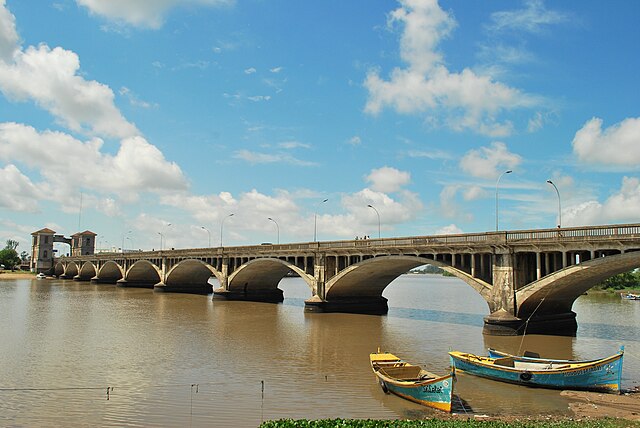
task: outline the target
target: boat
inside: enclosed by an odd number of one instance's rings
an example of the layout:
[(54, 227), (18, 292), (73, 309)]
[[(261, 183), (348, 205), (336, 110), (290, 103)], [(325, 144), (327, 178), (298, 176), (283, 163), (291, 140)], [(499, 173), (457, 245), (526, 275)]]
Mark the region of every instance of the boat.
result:
[(621, 293), (621, 298), (627, 300), (640, 300), (640, 294), (626, 293)]
[(43, 273), (38, 273), (36, 276), (37, 279), (45, 279), (46, 277), (47, 276)]
[(379, 352), (370, 354), (370, 361), (372, 369), (384, 393), (391, 393), (419, 404), (447, 412), (451, 412), (451, 400), (453, 392), (454, 379), (453, 372), (441, 377), (427, 371), (418, 365), (413, 365), (392, 354), (378, 351)]
[(478, 356), (473, 354), (454, 351), (449, 352), (452, 366), (454, 370), (486, 378), (521, 385), (544, 388), (585, 390), (611, 392), (620, 392), (624, 347), (621, 347), (617, 354), (605, 358), (593, 360), (565, 360), (540, 358), (534, 354), (527, 356), (517, 356), (494, 350), (490, 350), (489, 356)]

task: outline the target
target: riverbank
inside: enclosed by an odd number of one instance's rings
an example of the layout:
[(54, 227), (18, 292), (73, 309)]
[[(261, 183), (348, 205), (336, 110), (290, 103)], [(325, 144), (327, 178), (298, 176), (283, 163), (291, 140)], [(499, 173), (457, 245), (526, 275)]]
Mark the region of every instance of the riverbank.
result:
[(24, 279), (35, 278), (35, 273), (30, 272), (26, 271), (15, 271), (3, 270), (5, 271), (0, 271), (0, 280), (5, 279)]

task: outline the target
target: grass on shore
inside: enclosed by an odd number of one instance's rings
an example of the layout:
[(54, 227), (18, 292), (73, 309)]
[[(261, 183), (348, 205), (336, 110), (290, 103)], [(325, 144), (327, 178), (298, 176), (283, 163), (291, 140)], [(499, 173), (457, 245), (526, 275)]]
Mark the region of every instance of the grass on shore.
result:
[(640, 422), (621, 419), (603, 418), (601, 419), (585, 419), (577, 420), (567, 419), (543, 421), (531, 420), (498, 421), (494, 420), (477, 420), (473, 419), (461, 420), (428, 419), (422, 420), (372, 420), (342, 419), (308, 420), (299, 420), (285, 419), (263, 422), (259, 428), (348, 428), (413, 428), (417, 427), (434, 428), (465, 428), (469, 427), (492, 428), (605, 428), (640, 427)]

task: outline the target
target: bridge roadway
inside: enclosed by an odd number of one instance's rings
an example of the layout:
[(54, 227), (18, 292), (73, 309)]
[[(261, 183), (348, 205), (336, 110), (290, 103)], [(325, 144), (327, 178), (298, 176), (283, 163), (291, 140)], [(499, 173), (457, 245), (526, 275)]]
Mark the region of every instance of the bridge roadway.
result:
[[(244, 300), (281, 303), (284, 294), (277, 285), (291, 270), (301, 277), (309, 287), (312, 297), (305, 302), (305, 311), (385, 314), (388, 310), (387, 301), (382, 295), (383, 290), (397, 277), (413, 268), (427, 264), (435, 265), (463, 280), (487, 301), (490, 313), (485, 319), (484, 331), (489, 334), (504, 335), (528, 333), (574, 335), (577, 330), (576, 314), (571, 310), (576, 298), (605, 278), (640, 267), (640, 223), (555, 229), (508, 231), (466, 234), (245, 246), (121, 253), (108, 253), (57, 258), (52, 273), (58, 277), (138, 287), (152, 287), (157, 291), (213, 294), (214, 299)], [(214, 290), (208, 281), (214, 275), (220, 286)]]

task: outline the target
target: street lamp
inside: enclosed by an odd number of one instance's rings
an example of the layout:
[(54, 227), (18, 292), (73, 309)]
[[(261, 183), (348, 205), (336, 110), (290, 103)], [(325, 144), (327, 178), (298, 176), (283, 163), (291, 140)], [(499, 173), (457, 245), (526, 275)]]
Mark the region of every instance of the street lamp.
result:
[(279, 228), (278, 224), (273, 218), (269, 217), (268, 220), (272, 221), (276, 226), (277, 230), (277, 244), (279, 244)]
[(513, 172), (512, 170), (508, 170), (501, 173), (496, 182), (496, 198), (495, 196), (496, 202), (496, 231), (500, 230), (499, 229), (499, 225), (498, 202), (498, 185), (500, 180), (504, 174), (509, 174)]
[(211, 237), (210, 232), (206, 227), (202, 226), (201, 225), (201, 229), (206, 230), (208, 234), (208, 246), (210, 249), (211, 245)]
[(125, 237), (128, 233), (129, 234), (133, 232), (130, 230), (129, 231), (125, 233), (123, 231), (122, 238), (122, 243), (121, 250), (123, 254), (124, 252), (124, 247)]
[[(313, 241), (316, 242), (317, 234), (317, 210), (318, 209), (314, 210), (314, 237)], [(316, 203), (315, 206), (316, 207), (322, 203), (326, 203), (328, 200), (329, 199), (325, 199), (320, 202)]]
[(375, 207), (370, 204), (366, 205), (370, 208), (371, 208), (376, 212), (378, 220), (378, 239), (380, 239), (380, 216), (378, 211)]
[(547, 180), (547, 184), (548, 183), (553, 186), (557, 194), (558, 200), (558, 228), (561, 228), (561, 223), (562, 225), (561, 218), (561, 200), (559, 191), (557, 187), (551, 180)]
[(229, 215), (222, 219), (221, 223), (220, 234), (220, 247), (224, 246), (223, 245), (223, 229), (224, 221), (228, 218), (234, 216), (234, 213), (229, 214)]
[(163, 249), (163, 234), (161, 232), (157, 232), (160, 236), (160, 251), (164, 250)]

